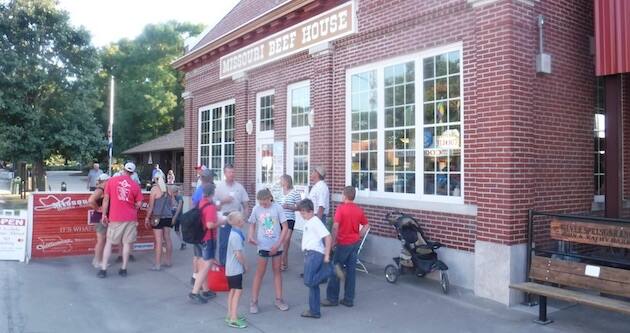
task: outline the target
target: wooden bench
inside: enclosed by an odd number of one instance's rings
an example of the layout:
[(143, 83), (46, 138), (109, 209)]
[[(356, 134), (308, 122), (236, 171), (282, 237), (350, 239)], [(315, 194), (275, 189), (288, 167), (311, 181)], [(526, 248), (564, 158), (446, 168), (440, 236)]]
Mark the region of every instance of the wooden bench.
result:
[[(547, 297), (575, 303), (583, 304), (630, 315), (630, 301), (601, 296), (601, 294), (619, 296), (623, 298), (630, 298), (630, 270), (603, 266), (599, 266), (536, 255), (537, 252), (548, 255), (556, 253), (552, 251), (536, 250), (532, 244), (532, 219), (530, 218), (529, 238), (530, 262), (528, 275), (530, 282), (511, 284), (510, 288), (539, 296), (539, 316), (536, 322), (540, 324), (547, 324), (553, 322), (547, 318)], [(628, 225), (612, 223), (598, 223), (590, 221), (553, 218), (550, 225), (550, 235), (551, 239), (594, 245), (600, 245), (627, 248), (630, 241)]]

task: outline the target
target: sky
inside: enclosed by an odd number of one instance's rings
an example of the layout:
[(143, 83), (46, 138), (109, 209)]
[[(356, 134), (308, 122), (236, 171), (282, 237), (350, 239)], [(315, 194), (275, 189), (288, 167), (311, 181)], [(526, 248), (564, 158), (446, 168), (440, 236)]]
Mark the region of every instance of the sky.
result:
[(83, 26), (91, 33), (93, 45), (100, 47), (124, 38), (132, 39), (139, 35), (146, 24), (165, 22), (171, 20), (203, 24), (207, 27), (213, 26), (239, 2), (239, 0), (59, 0), (60, 7), (69, 12), (71, 23), (76, 26)]

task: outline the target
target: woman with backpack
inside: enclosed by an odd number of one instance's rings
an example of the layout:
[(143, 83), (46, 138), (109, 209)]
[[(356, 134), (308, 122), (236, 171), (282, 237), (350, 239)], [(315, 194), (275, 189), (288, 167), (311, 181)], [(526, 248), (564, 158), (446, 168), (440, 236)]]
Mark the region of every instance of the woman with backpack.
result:
[[(174, 197), (167, 189), (164, 178), (163, 172), (156, 172), (153, 179), (155, 183), (151, 189), (150, 193), (149, 204), (147, 211), (147, 215), (145, 219), (145, 226), (153, 229), (155, 240), (155, 265), (149, 269), (155, 271), (160, 271), (162, 266), (167, 267), (172, 267), (172, 248), (171, 231), (173, 214), (172, 209), (176, 205)], [(162, 265), (162, 247), (164, 241), (166, 248), (166, 252)]]

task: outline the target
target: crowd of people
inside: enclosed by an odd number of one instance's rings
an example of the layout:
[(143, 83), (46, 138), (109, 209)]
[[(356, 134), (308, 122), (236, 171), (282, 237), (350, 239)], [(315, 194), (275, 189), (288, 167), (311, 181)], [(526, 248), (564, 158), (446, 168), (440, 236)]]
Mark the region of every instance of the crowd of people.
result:
[[(266, 188), (256, 192), (256, 204), (249, 213), (249, 196), (243, 185), (235, 180), (236, 174), (233, 165), (226, 165), (223, 169), (224, 180), (215, 183), (213, 171), (201, 165), (196, 167), (197, 185), (192, 195), (192, 207), (199, 208), (204, 237), (199, 244), (189, 244), (193, 249), (190, 301), (197, 304), (204, 304), (217, 295), (207, 287), (208, 272), (223, 267), (229, 288), (226, 325), (236, 328), (247, 328), (247, 319), (237, 311), (243, 288), (243, 275), (250, 270), (244, 254), (245, 243), (255, 247), (257, 252), (248, 311), (253, 315), (259, 312), (259, 297), (263, 279), (270, 260), (275, 294), (274, 306), (281, 311), (288, 311), (289, 305), (284, 301), (282, 273), (288, 268), (288, 255), (297, 214), (304, 220), (301, 248), (304, 255), (303, 279), (308, 291), (308, 308), (300, 315), (310, 318), (321, 318), (320, 306), (334, 306), (341, 304), (350, 307), (354, 305), (356, 261), (360, 242), (366, 231), (368, 222), (362, 209), (353, 202), (356, 193), (353, 187), (344, 187), (342, 195), (343, 201), (336, 209), (334, 218), (330, 219), (330, 191), (325, 181), (326, 173), (322, 166), (313, 167), (310, 176), (312, 187), (306, 197), (294, 188), (291, 176), (283, 175), (280, 180), (281, 190), (275, 196)], [(142, 202), (141, 186), (132, 178), (136, 168), (130, 161), (120, 173), (111, 178), (101, 172), (97, 163), (88, 176), (88, 186), (93, 192), (88, 202), (94, 209), (90, 218), (96, 225), (97, 241), (93, 263), (98, 269), (98, 278), (106, 278), (109, 259), (113, 245), (122, 245), (122, 264), (118, 272), (120, 276), (126, 277), (132, 244), (136, 241), (139, 209)], [(144, 225), (152, 228), (155, 239), (154, 263), (149, 270), (158, 271), (172, 266), (173, 241), (171, 237), (172, 229), (180, 240), (182, 250), (186, 248), (180, 229), (183, 199), (174, 183), (174, 174), (170, 170), (167, 176), (156, 165), (152, 172), (152, 183)], [(320, 285), (327, 282), (326, 297), (320, 300)], [(340, 285), (343, 281), (345, 295), (340, 299)]]

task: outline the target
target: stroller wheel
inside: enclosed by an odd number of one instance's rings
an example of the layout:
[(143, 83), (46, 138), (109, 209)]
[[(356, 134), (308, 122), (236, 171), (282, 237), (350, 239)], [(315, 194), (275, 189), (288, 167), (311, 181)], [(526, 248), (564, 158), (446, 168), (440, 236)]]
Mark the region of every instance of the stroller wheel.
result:
[(446, 271), (440, 271), (440, 283), (442, 291), (444, 294), (448, 294), (450, 284), (449, 282), (448, 275)]
[(385, 277), (388, 283), (395, 283), (397, 280), (400, 273), (399, 269), (396, 266), (392, 265), (387, 265), (385, 268)]

